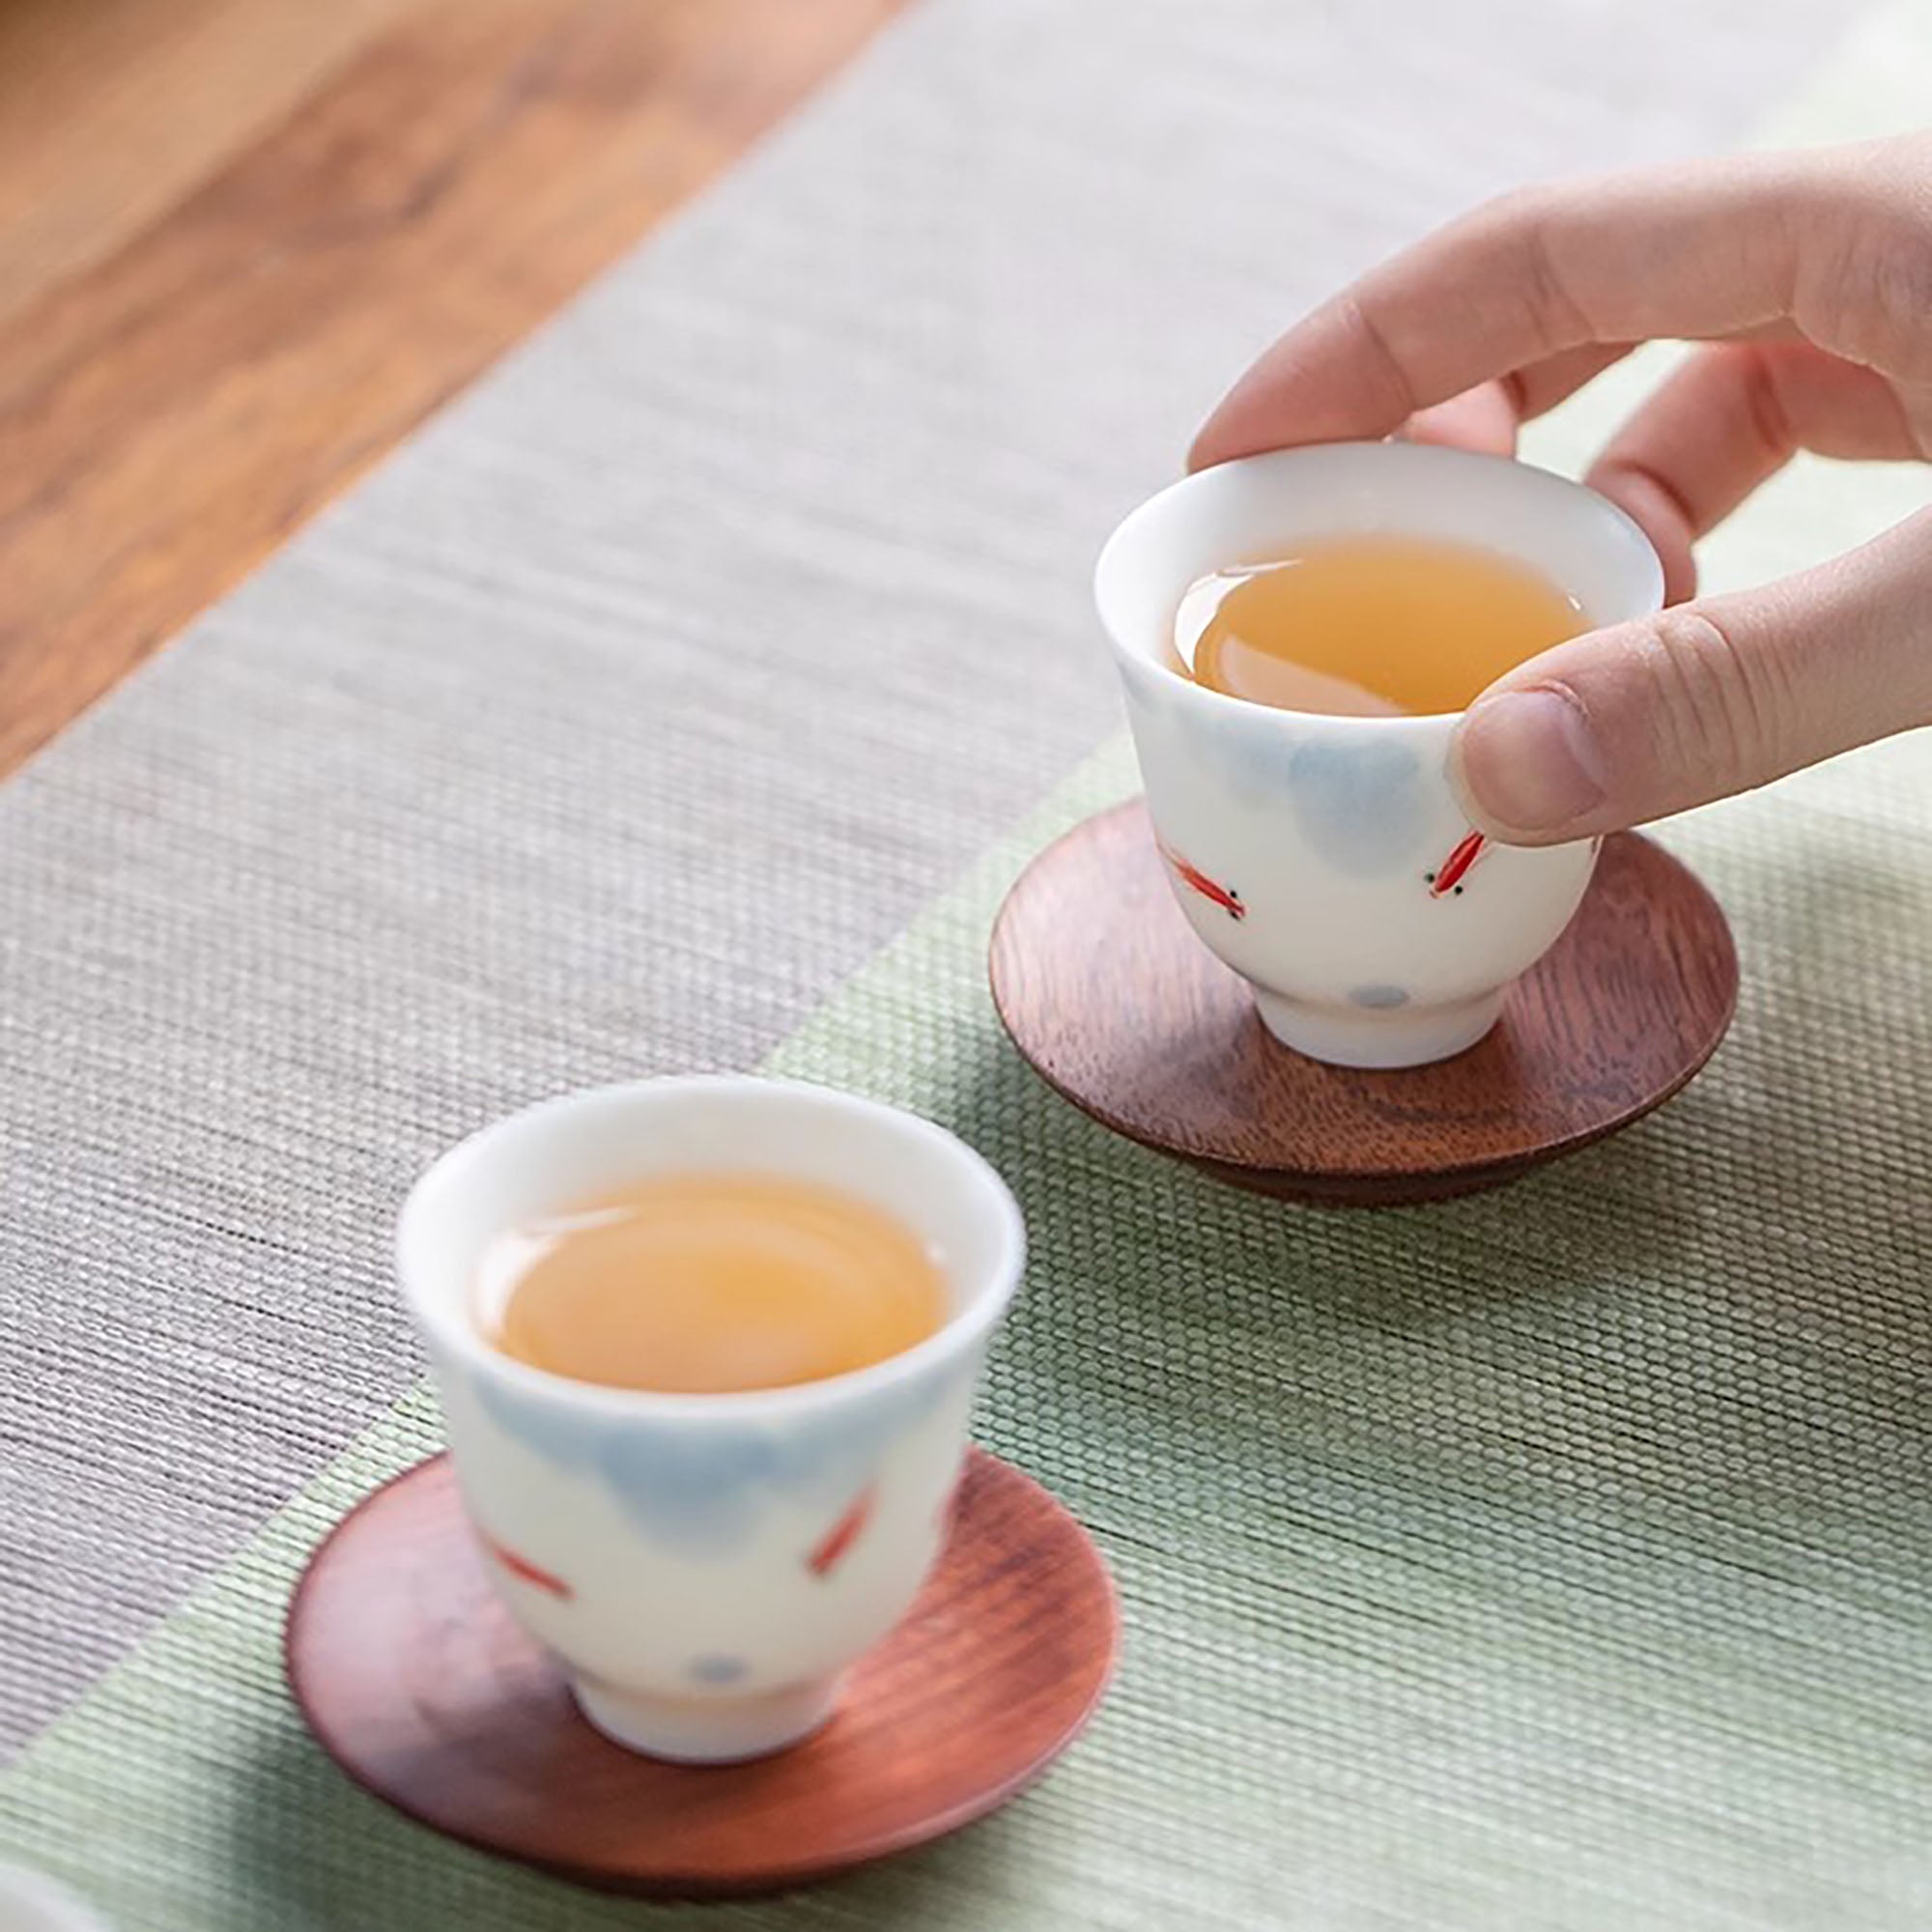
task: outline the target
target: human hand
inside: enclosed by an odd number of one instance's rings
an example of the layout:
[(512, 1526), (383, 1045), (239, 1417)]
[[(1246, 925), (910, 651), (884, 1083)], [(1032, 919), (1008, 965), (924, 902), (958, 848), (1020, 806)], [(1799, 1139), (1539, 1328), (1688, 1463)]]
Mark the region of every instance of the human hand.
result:
[(1703, 344), (1622, 427), (1585, 480), (1640, 523), (1662, 557), (1669, 609), (1557, 645), (1502, 678), (1473, 705), (1455, 737), (1454, 773), (1473, 822), (1504, 840), (1536, 845), (1618, 829), (1753, 786), (1840, 751), (1932, 720), (1932, 511), (1824, 565), (1747, 592), (1696, 599), (1690, 546), (1803, 447), (1841, 458), (1932, 458), (1932, 135), (1858, 146), (1656, 169), (1513, 193), (1448, 226), (1373, 271), (1293, 327), (1241, 378), (1197, 437), (1192, 469), (1285, 444), (1406, 435), (1510, 454), (1520, 423), (1549, 409), (1646, 338), (1681, 336)]

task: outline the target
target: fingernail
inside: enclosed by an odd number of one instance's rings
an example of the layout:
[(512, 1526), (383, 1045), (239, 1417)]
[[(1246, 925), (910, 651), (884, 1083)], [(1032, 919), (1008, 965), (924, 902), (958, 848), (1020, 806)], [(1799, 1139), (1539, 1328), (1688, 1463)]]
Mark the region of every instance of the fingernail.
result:
[(1500, 832), (1544, 833), (1559, 830), (1602, 806), (1605, 796), (1605, 766), (1597, 739), (1580, 708), (1566, 695), (1550, 689), (1505, 692), (1472, 706), (1459, 732), (1460, 778), (1478, 814)]

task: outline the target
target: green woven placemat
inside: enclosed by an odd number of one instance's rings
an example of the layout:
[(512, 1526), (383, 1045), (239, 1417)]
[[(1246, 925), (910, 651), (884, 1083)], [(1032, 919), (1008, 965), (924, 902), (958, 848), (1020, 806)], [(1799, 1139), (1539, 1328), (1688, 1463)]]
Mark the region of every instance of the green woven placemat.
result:
[[(982, 990), (986, 922), (1017, 866), (1044, 839), (1131, 782), (1123, 751), (1109, 751), (852, 983), (771, 1065), (914, 1106), (965, 1133), (1015, 1180), (1033, 1226), (1036, 1260), (982, 1406), (981, 1437), (1051, 1484), (1096, 1532), (1122, 1584), (1129, 1634), (1121, 1681), (1094, 1731), (1053, 1778), (1007, 1816), (948, 1845), (797, 1902), (707, 1912), (710, 1924), (1902, 1927), (1932, 1903), (1923, 1824), (1932, 1779), (1932, 1529), (1925, 1193), (1932, 1113), (1927, 756), (1915, 742), (1708, 816), (1672, 839), (1719, 889), (1739, 930), (1749, 988), (1736, 1034), (1699, 1085), (1652, 1123), (1512, 1189), (1438, 1209), (1375, 1216), (1291, 1210), (1215, 1185), (1109, 1137), (1041, 1089), (1005, 1044)], [(5, 1789), (4, 1841), (46, 1850), (136, 1925), (578, 1927), (635, 1922), (637, 1907), (597, 1901), (438, 1842), (353, 1790), (308, 1745), (279, 1681), (278, 1616), (305, 1549), (364, 1488), (434, 1445), (432, 1406), (416, 1397), (365, 1439), (36, 1748)]]

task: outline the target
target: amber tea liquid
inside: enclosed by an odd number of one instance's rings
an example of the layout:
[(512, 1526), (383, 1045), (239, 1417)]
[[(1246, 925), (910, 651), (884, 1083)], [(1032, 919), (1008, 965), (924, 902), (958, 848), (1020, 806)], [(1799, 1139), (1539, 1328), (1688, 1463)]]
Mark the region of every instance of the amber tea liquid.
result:
[(943, 1326), (949, 1311), (942, 1271), (920, 1238), (886, 1212), (836, 1190), (779, 1179), (720, 1174), (656, 1177), (507, 1230), (487, 1250), (482, 1270), (486, 1331), (498, 1349), (519, 1361), (578, 1380), (629, 1389), (682, 1393), (721, 1393), (781, 1387), (839, 1375), (901, 1353)]
[(1588, 627), (1577, 601), (1520, 562), (1470, 546), (1395, 536), (1361, 536), (1310, 544), (1284, 557), (1233, 566), (1197, 580), (1179, 604), (1174, 639), (1177, 668), (1206, 687), (1270, 707), (1343, 715), (1437, 714), (1461, 711), (1502, 673)]

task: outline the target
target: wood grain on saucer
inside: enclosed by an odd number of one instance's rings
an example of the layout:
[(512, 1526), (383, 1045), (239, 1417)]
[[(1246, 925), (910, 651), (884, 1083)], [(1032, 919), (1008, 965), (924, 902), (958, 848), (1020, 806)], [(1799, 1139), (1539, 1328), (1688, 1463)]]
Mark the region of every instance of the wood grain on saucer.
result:
[(1103, 1694), (1118, 1640), (1112, 1582), (1093, 1540), (1059, 1503), (1023, 1472), (974, 1449), (960, 1482), (952, 1539), (907, 1619), (855, 1667), (838, 1710), (823, 1731), (786, 1751), (744, 1765), (682, 1767), (640, 1757), (604, 1739), (579, 1716), (557, 1665), (510, 1620), (490, 1584), (445, 1456), (421, 1464), (363, 1500), (318, 1550), (293, 1600), (285, 1636), (289, 1678), (309, 1727), (350, 1777), (413, 1818), (466, 1842), (599, 1888), (684, 1897), (773, 1891), (822, 1879), (956, 1830), (1002, 1804), (1046, 1769), (1081, 1729)]
[(1738, 985), (1737, 954), (1721, 909), (1685, 866), (1636, 834), (1607, 839), (1586, 900), (1564, 937), (1514, 989), (1499, 1027), (1469, 1052), (1432, 1066), (1378, 1072), (1322, 1065), (1278, 1044), (1262, 1027), (1244, 984), (1199, 943), (1174, 903), (1141, 802), (1091, 818), (1039, 856), (1014, 888), (995, 924), (990, 964), (995, 1004), (1022, 1055), (1064, 1096), (1111, 1129), (1236, 1183), (1299, 1201), (1386, 1206), (1438, 1199), (1496, 1184), (1613, 1132), (1677, 1094), (1714, 1053), (1734, 1013)]

